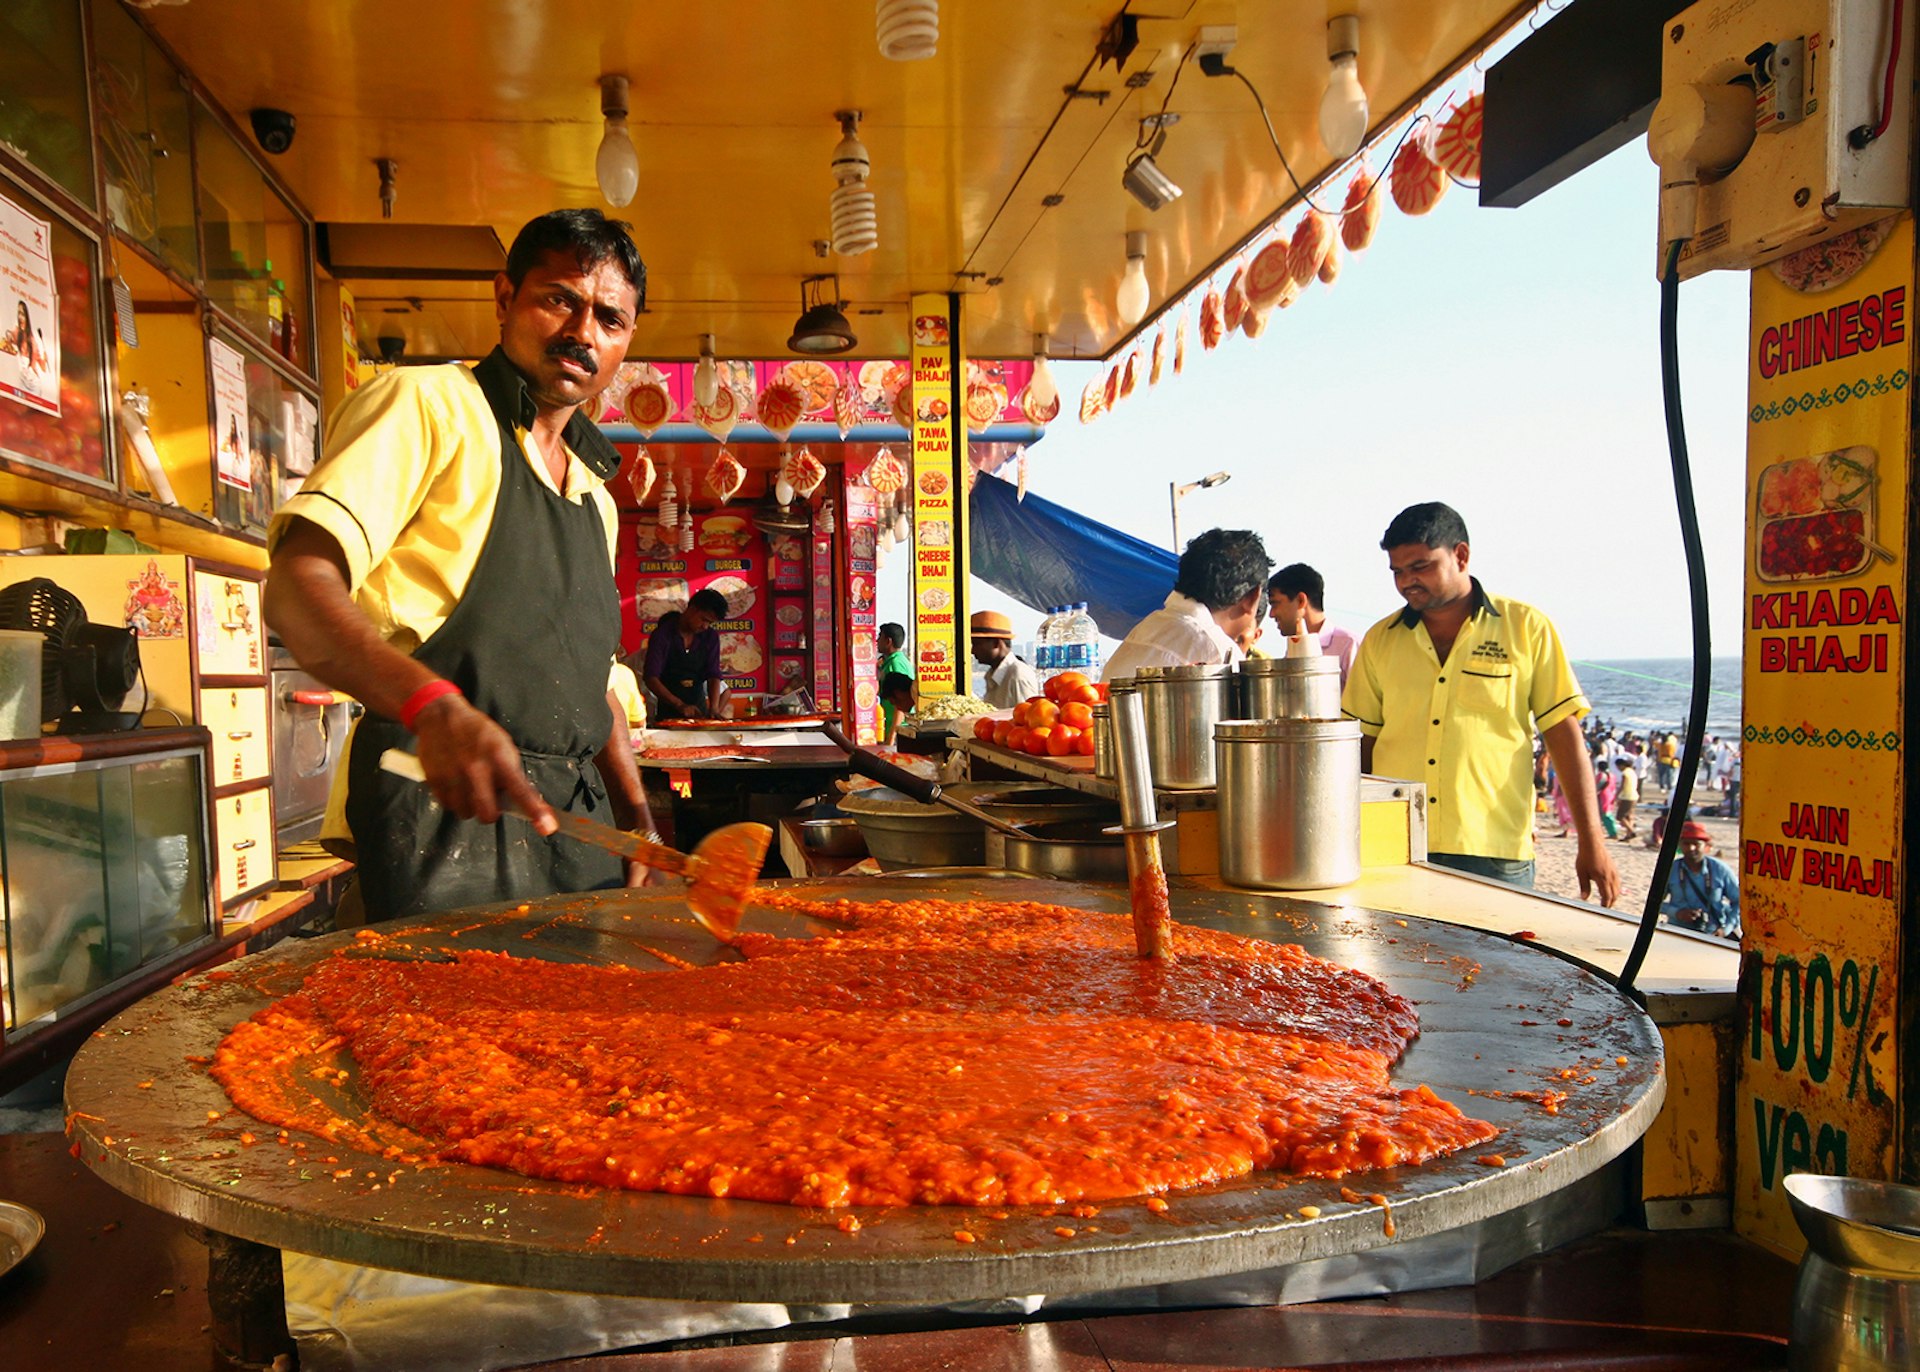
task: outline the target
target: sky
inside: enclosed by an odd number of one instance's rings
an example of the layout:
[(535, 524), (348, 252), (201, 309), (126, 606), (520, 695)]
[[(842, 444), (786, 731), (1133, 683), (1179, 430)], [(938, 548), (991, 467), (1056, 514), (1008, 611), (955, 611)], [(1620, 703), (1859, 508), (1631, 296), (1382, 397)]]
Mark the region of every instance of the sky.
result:
[[(1404, 505), (1438, 499), (1459, 509), (1471, 533), (1472, 569), (1489, 589), (1546, 610), (1576, 660), (1688, 656), (1691, 648), (1686, 582), (1661, 403), (1655, 251), (1656, 170), (1639, 139), (1519, 209), (1480, 209), (1474, 190), (1454, 184), (1431, 214), (1409, 218), (1388, 202), (1368, 251), (1347, 257), (1333, 286), (1314, 285), (1255, 341), (1236, 334), (1208, 353), (1191, 333), (1185, 372), (1137, 392), (1090, 426), (1078, 423), (1077, 402), (1092, 365), (1057, 364), (1064, 411), (1029, 453), (1029, 490), (1136, 536), (1171, 546), (1168, 487), (1225, 468), (1232, 480), (1183, 501), (1183, 537), (1217, 526), (1256, 529), (1278, 565), (1304, 560), (1324, 574), (1329, 618), (1359, 630), (1399, 608), (1378, 539)], [(1679, 303), (1682, 395), (1709, 580), (1715, 656), (1740, 652), (1748, 275), (1724, 271), (1682, 283)], [(880, 573), (880, 617), (909, 619), (909, 558), (896, 554)], [(1005, 610), (1024, 638), (1042, 616), (976, 579), (971, 607)]]

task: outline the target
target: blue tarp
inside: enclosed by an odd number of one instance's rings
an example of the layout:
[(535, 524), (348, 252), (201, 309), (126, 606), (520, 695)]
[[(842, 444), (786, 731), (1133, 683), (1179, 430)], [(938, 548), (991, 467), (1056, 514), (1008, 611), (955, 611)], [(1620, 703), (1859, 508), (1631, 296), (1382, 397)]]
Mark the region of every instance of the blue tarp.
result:
[(975, 483), (970, 502), (972, 573), (1039, 612), (1064, 603), (1085, 601), (1103, 636), (1123, 639), (1141, 618), (1162, 606), (1176, 579), (1177, 559), (1173, 552), (1087, 518), (1057, 504), (1031, 494), (1021, 501), (1014, 485), (984, 472)]

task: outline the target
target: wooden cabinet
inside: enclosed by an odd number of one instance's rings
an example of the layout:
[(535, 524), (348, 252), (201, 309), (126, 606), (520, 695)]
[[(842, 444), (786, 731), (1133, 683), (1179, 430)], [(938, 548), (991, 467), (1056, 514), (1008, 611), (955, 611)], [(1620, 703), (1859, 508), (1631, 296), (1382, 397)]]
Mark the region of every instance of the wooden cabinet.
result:
[(145, 723), (189, 723), (205, 726), (213, 737), (208, 781), (214, 797), (217, 891), (223, 912), (275, 885), (277, 857), (271, 801), (272, 729), (265, 634), (260, 608), (260, 573), (178, 554), (104, 554), (0, 559), (0, 586), (42, 575), (80, 598), (91, 621), (132, 627), (139, 635), (142, 669), (150, 695)]

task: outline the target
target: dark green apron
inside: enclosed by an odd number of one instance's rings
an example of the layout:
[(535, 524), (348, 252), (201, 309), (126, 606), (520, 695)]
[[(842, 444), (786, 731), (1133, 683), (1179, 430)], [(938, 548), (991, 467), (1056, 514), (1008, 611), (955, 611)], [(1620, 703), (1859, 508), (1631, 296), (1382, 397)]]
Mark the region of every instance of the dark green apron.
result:
[[(460, 687), (471, 703), (501, 725), (522, 752), (527, 775), (550, 805), (611, 823), (607, 796), (593, 759), (609, 740), (611, 717), (606, 698), (610, 663), (619, 646), (620, 612), (601, 514), (590, 500), (572, 503), (537, 479), (514, 433), (531, 423), (533, 409), (521, 378), (498, 348), (473, 370), (499, 423), (501, 483), (486, 542), (467, 587), (447, 620), (414, 653), (415, 658)], [(346, 816), (356, 844), (358, 874), (369, 920), (384, 920), (475, 905), (618, 886), (625, 876), (619, 858), (563, 836), (540, 837), (524, 819), (509, 814), (491, 826), (457, 818), (437, 804), (426, 787), (381, 771), (378, 757), (388, 748), (412, 749), (412, 736), (396, 722), (370, 714), (358, 723), (350, 753)], [(599, 473), (619, 456), (592, 425), (577, 415), (564, 432), (569, 447)]]

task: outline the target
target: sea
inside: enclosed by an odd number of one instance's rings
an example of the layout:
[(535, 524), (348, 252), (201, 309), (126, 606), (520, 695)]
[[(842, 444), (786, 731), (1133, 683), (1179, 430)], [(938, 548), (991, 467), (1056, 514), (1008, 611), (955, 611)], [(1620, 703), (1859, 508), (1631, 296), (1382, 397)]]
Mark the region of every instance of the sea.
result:
[[(1574, 660), (1575, 672), (1594, 709), (1594, 716), (1618, 731), (1679, 730), (1686, 720), (1691, 696), (1692, 660), (1683, 658), (1615, 660)], [(1739, 737), (1741, 726), (1741, 665), (1739, 657), (1718, 657), (1711, 659), (1711, 682), (1705, 730), (1709, 735)]]

